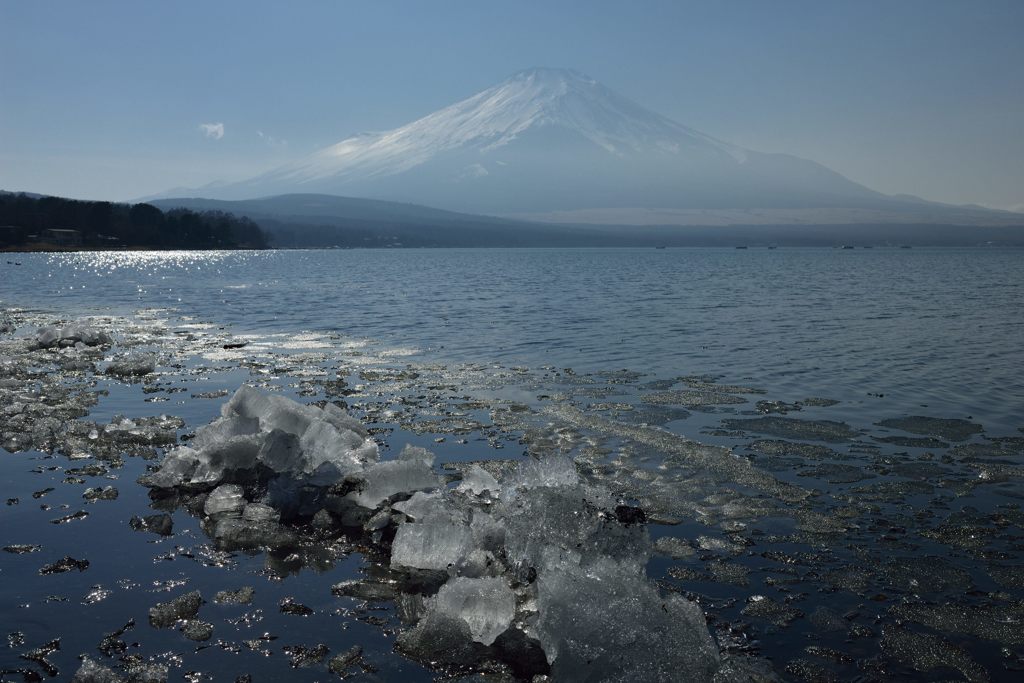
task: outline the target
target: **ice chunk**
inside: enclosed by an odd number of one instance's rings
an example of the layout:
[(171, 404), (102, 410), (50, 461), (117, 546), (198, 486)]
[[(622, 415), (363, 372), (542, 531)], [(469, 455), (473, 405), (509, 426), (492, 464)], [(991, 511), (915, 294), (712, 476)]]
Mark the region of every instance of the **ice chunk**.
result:
[(703, 613), (697, 605), (677, 595), (661, 597), (656, 588), (630, 566), (624, 566), (612, 560), (605, 559), (591, 563), (586, 571), (570, 564), (547, 568), (538, 575), (537, 633), (552, 668), (554, 680), (680, 680), (710, 680), (719, 666), (719, 652), (707, 629)]
[(487, 492), (496, 493), (500, 490), (500, 486), (497, 481), (493, 476), (478, 465), (473, 465), (465, 474), (462, 481), (458, 487), (459, 490), (471, 493), (477, 495)]
[(134, 377), (141, 376), (155, 372), (157, 361), (156, 356), (152, 354), (136, 354), (119, 357), (110, 362), (105, 371), (106, 374), (113, 375), (119, 377)]
[(243, 490), (240, 486), (231, 484), (220, 485), (210, 493), (204, 505), (204, 513), (209, 516), (220, 515), (231, 515), (236, 516), (240, 515), (247, 504)]
[(414, 628), (404, 632), (396, 639), (396, 648), (408, 655), (423, 661), (462, 666), (479, 658), (481, 645), (475, 643), (468, 625), (464, 620), (441, 612), (427, 614)]
[(392, 546), (391, 565), (396, 566), (423, 569), (444, 570), (462, 560), (470, 550), (473, 538), (470, 528), (463, 524), (440, 522), (429, 522), (413, 524), (402, 524), (398, 529)]
[[(257, 456), (258, 460), (275, 472), (281, 473), (293, 471), (302, 467), (303, 460), (302, 451), (299, 440), (295, 435), (278, 429), (274, 429), (264, 437)], [(249, 419), (247, 418), (234, 418), (238, 419)]]
[(259, 420), (255, 418), (236, 417), (220, 418), (209, 424), (199, 428), (192, 442), (192, 448), (199, 449), (213, 446), (237, 436), (253, 435), (259, 433)]
[(199, 463), (189, 483), (196, 484), (215, 484), (223, 480), (238, 482), (250, 481), (257, 478), (258, 454), (265, 436), (257, 434), (237, 436), (205, 448), (197, 453)]
[(515, 597), (504, 578), (473, 578), (457, 577), (448, 581), (441, 587), (433, 601), (432, 609), (460, 619), (468, 625), (473, 639), (485, 645), (491, 645), (498, 636), (508, 628), (513, 619), (515, 611)]
[(264, 548), (275, 549), (284, 549), (293, 547), (299, 542), (295, 533), (286, 527), (272, 520), (254, 520), (235, 517), (223, 517), (218, 519), (214, 528), (213, 534), (221, 547), (228, 550), (238, 550)]
[[(330, 405), (324, 409), (301, 404), (281, 396), (265, 395), (244, 384), (222, 408), (222, 417), (198, 431), (190, 448), (177, 450), (167, 455), (159, 471), (141, 478), (140, 483), (155, 488), (184, 488), (192, 490), (204, 490), (222, 483), (249, 484), (269, 484), (274, 492), (274, 505), (288, 506), (292, 511), (303, 510), (309, 489), (324, 488), (339, 481), (347, 474), (360, 472), (378, 459), (378, 447), (363, 428), (336, 406)], [(402, 481), (410, 481), (412, 465), (410, 470)]]
[(177, 487), (191, 482), (200, 462), (197, 452), (189, 447), (179, 447), (166, 455), (157, 471), (139, 477), (139, 483), (147, 487), (168, 489)]
[(61, 328), (53, 325), (38, 328), (34, 342), (35, 348), (50, 348), (58, 346), (74, 346), (79, 343), (89, 346), (94, 346), (113, 343), (111, 337), (105, 332), (83, 323), (72, 323)]
[(440, 516), (445, 519), (450, 518), (443, 510), (442, 495), (438, 492), (427, 493), (417, 492), (407, 500), (393, 504), (392, 508), (404, 514), (410, 519), (418, 522), (423, 521), (430, 517)]
[(246, 505), (242, 515), (243, 520), (255, 522), (267, 522), (265, 521), (278, 522), (280, 519), (280, 513), (270, 506), (258, 503), (254, 503)]
[(416, 456), (372, 464), (357, 476), (362, 483), (358, 490), (348, 496), (363, 507), (373, 509), (396, 494), (435, 489), (441, 484), (440, 478), (432, 472), (433, 455), (428, 453), (426, 457), (416, 453)]
[(523, 463), (505, 483), (506, 492), (501, 496), (509, 500), (514, 497), (516, 489), (523, 488), (529, 489), (539, 487), (561, 487), (574, 486), (579, 483), (579, 478), (572, 459), (565, 457), (551, 457), (541, 460), (529, 460)]

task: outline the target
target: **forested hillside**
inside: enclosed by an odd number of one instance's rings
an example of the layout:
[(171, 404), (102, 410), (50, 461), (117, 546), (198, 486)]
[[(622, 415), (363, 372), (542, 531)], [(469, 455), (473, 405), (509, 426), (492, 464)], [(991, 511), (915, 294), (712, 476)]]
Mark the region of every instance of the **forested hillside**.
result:
[(176, 249), (215, 249), (266, 248), (267, 241), (263, 231), (250, 219), (219, 211), (194, 211), (182, 208), (164, 211), (145, 203), (130, 205), (99, 201), (84, 201), (53, 197), (42, 197), (25, 194), (0, 193), (0, 247), (12, 248), (43, 249), (54, 247)]

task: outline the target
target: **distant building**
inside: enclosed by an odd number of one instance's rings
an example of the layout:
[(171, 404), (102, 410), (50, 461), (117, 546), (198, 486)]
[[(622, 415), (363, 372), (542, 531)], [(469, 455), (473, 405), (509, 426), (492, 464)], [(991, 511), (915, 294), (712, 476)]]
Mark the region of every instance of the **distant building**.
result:
[(82, 237), (80, 231), (71, 229), (48, 229), (43, 232), (43, 237), (46, 241), (59, 246), (82, 246)]

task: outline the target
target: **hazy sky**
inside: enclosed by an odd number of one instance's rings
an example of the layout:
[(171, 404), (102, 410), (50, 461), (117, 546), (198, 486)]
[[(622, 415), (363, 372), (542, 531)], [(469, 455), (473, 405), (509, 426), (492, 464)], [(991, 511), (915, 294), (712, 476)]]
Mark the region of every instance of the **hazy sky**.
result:
[(889, 193), (910, 193), (934, 200), (1024, 209), (1024, 0), (916, 0), (652, 2), (545, 1), (469, 2), (137, 2), (0, 0), (0, 187), (86, 198), (128, 199), (181, 186), (245, 178), (358, 132), (396, 127), (498, 82), (529, 66), (564, 66), (578, 69), (653, 110), (718, 138), (757, 150), (787, 152), (818, 161), (870, 187)]

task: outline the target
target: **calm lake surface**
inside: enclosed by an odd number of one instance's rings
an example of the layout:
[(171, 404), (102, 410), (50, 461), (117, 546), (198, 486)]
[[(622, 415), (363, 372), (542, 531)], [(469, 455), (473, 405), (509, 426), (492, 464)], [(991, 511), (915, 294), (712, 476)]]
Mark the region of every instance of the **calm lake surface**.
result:
[[(598, 470), (633, 457), (653, 468), (666, 457), (654, 436), (615, 426), (641, 424), (735, 451), (779, 480), (811, 490), (805, 513), (850, 521), (847, 531), (805, 530), (781, 513), (682, 520), (650, 525), (651, 535), (686, 539), (693, 555), (653, 558), (648, 573), (661, 586), (699, 600), (722, 647), (766, 657), (783, 679), (1014, 680), (1023, 669), (1024, 549), (1024, 249), (750, 249), (357, 250), (233, 252), (10, 254), (0, 256), (0, 307), (33, 322), (14, 333), (25, 338), (39, 323), (109, 315), (165, 331), (145, 332), (149, 351), (209, 339), (209, 354), (187, 362), (163, 355), (156, 378), (142, 384), (103, 378), (92, 385), (107, 391), (86, 419), (103, 422), (116, 416), (178, 415), (188, 433), (216, 418), (223, 394), (256, 377), (305, 402), (326, 396), (323, 378), (347, 379), (352, 413), (380, 429), (384, 458), (407, 442), (436, 450), (440, 462), (540, 453), (536, 432), (564, 420), (583, 434), (566, 449)], [(77, 462), (31, 449), (0, 455), (4, 498), (21, 500), (2, 509), (0, 545), (39, 543), (43, 551), (27, 554), (0, 553), (0, 617), (12, 646), (0, 655), (0, 671), (36, 667), (18, 655), (60, 636), (63, 647), (51, 656), (65, 680), (101, 639), (134, 617), (140, 624), (123, 638), (143, 641), (139, 653), (172, 666), (171, 679), (224, 680), (252, 671), (254, 680), (330, 680), (324, 664), (295, 669), (283, 647), (327, 642), (332, 654), (360, 644), (373, 667), (353, 673), (361, 680), (432, 680), (429, 668), (390, 652), (399, 626), (392, 607), (339, 606), (329, 584), (364, 574), (370, 561), (353, 551), (321, 565), (272, 561), (258, 554), (224, 557), (213, 551), (194, 514), (174, 510), (175, 536), (157, 541), (127, 528), (127, 517), (151, 512), (145, 489), (133, 483), (148, 463), (128, 458), (114, 479), (121, 497), (89, 505), (90, 518), (57, 526), (47, 522), (81, 507), (81, 492), (64, 475)], [(146, 608), (178, 590), (202, 588), (204, 596), (244, 584), (256, 585), (257, 601), (245, 611), (203, 607), (218, 636), (200, 649), (173, 632), (145, 626)], [(92, 561), (88, 570), (40, 577), (38, 567), (67, 555)], [(293, 597), (314, 610), (308, 618), (278, 613), (279, 601)], [(459, 432), (437, 415), (479, 420), (482, 429)], [(836, 439), (808, 428), (815, 421), (848, 429)], [(881, 423), (910, 416), (957, 421), (949, 424)], [(509, 418), (512, 403), (535, 410), (533, 422)], [(967, 624), (940, 611), (945, 604), (972, 616)], [(227, 353), (221, 343), (235, 339), (250, 345)], [(273, 633), (257, 647), (231, 644)], [(906, 653), (930, 647), (934, 662)], [(441, 386), (451, 386), (452, 404), (438, 398)], [(763, 490), (751, 499), (780, 503)], [(403, 406), (388, 404), (403, 391)]]

